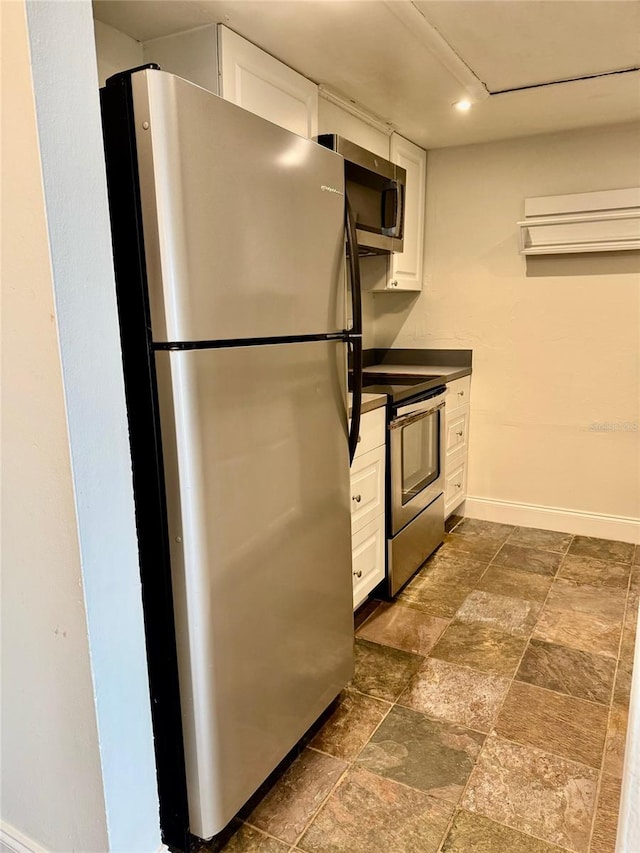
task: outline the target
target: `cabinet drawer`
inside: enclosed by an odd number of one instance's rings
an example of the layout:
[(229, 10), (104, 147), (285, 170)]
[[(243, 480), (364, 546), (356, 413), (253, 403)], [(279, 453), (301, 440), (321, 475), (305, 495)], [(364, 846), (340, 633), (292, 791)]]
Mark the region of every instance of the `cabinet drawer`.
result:
[(447, 461), (445, 473), (445, 487), (444, 491), (445, 509), (445, 518), (463, 501), (466, 495), (467, 465), (467, 459), (464, 453)]
[(364, 413), (361, 418), (360, 430), (355, 459), (356, 458), (379, 446), (385, 444), (386, 430), (386, 409), (383, 407)]
[(367, 525), (352, 536), (352, 561), (354, 609), (360, 606), (374, 587), (385, 578), (385, 539), (384, 516), (379, 516), (376, 520)]
[(468, 438), (469, 406), (454, 410), (453, 417), (447, 413), (446, 424), (446, 455), (450, 456), (458, 452), (466, 449)]
[(470, 388), (471, 376), (465, 376), (461, 378), (447, 383), (447, 410), (451, 411), (470, 402)]
[(379, 515), (384, 513), (385, 503), (385, 446), (380, 446), (355, 458), (351, 470), (351, 497), (352, 533), (356, 532)]

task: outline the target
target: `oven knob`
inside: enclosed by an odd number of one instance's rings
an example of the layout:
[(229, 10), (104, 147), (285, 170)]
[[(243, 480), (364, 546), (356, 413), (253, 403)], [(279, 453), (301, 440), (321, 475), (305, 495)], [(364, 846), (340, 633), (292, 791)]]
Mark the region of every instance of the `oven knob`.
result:
[(361, 502), (361, 495), (359, 494), (357, 495), (352, 496), (352, 500), (356, 501), (357, 503)]

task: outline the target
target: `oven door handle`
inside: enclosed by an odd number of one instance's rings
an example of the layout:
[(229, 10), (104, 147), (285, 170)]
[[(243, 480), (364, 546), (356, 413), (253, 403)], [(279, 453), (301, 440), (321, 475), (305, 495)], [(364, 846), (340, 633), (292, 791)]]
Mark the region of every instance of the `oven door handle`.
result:
[(423, 398), (413, 403), (409, 403), (402, 405), (398, 405), (395, 410), (395, 414), (393, 419), (409, 414), (421, 411), (425, 413), (433, 409), (439, 404), (444, 405), (446, 399), (447, 393), (446, 389), (437, 392), (428, 397)]
[(433, 414), (445, 406), (445, 400), (426, 410), (415, 411), (399, 417), (394, 418), (389, 424), (389, 429), (394, 429), (403, 427), (413, 422)]

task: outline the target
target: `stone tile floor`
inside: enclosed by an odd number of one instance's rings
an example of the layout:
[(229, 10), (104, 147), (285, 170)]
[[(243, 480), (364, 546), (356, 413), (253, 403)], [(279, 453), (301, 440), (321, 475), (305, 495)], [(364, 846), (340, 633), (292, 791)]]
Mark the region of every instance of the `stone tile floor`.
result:
[(356, 672), (329, 719), (222, 848), (227, 853), (597, 853), (614, 853), (640, 584), (640, 546), (467, 519), (458, 524), (394, 603), (370, 602), (356, 634)]

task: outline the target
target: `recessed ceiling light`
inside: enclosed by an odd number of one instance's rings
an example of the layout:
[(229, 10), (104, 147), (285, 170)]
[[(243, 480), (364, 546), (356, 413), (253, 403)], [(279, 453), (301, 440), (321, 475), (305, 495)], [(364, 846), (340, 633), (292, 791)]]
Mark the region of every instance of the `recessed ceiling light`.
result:
[(464, 112), (470, 109), (472, 105), (470, 101), (466, 100), (461, 100), (454, 103), (454, 107), (459, 111), (463, 111)]

